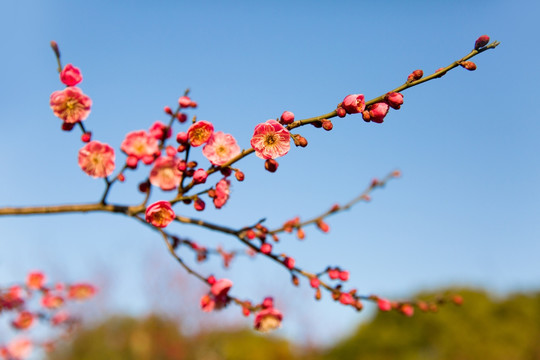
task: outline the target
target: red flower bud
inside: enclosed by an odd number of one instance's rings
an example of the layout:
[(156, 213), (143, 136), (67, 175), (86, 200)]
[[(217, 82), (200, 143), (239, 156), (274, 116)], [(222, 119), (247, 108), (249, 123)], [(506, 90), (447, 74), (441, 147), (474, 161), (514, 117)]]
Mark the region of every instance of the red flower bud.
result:
[(167, 114), (171, 115), (173, 114), (172, 110), (169, 106), (165, 106), (164, 108), (164, 112)]
[(475, 63), (470, 61), (465, 61), (460, 63), (460, 65), (464, 68), (470, 71), (474, 71), (477, 68)]
[(265, 169), (270, 172), (274, 173), (277, 169), (279, 165), (277, 161), (273, 159), (267, 159), (265, 162)]
[(272, 250), (272, 245), (268, 243), (263, 243), (260, 248), (260, 251), (265, 254), (270, 254)]
[(423, 71), (419, 69), (414, 71), (408, 76), (407, 82), (410, 82), (418, 80), (422, 78), (423, 76)]
[(194, 206), (195, 210), (199, 211), (203, 211), (205, 208), (205, 203), (202, 199), (198, 198), (194, 201)]
[(337, 116), (341, 118), (345, 117), (347, 113), (346, 114), (346, 110), (341, 107), (338, 107), (336, 110)]
[(283, 262), (286, 267), (292, 270), (294, 268), (295, 262), (294, 258), (288, 257), (286, 257)]
[(339, 275), (339, 279), (343, 281), (347, 281), (349, 278), (349, 272), (347, 271), (340, 271), (338, 277)]
[(324, 130), (329, 131), (333, 129), (333, 125), (331, 121), (326, 119), (325, 119), (320, 122), (322, 122), (322, 126)]
[(180, 107), (185, 108), (190, 107), (191, 103), (191, 99), (187, 96), (181, 96), (178, 101)]
[(328, 271), (328, 275), (330, 279), (334, 280), (338, 278), (339, 276), (339, 270), (337, 269), (331, 269)]
[(387, 115), (389, 108), (388, 104), (380, 102), (373, 104), (370, 108), (369, 113), (371, 121), (377, 123), (381, 123), (384, 121), (384, 117)]
[(82, 141), (86, 143), (90, 142), (92, 133), (90, 132), (86, 132), (82, 134), (81, 139)]
[(178, 120), (181, 123), (185, 123), (183, 122), (187, 121), (187, 115), (184, 113), (180, 113), (179, 111), (176, 116)]
[(388, 105), (394, 109), (400, 109), (400, 107), (403, 103), (403, 95), (397, 92), (390, 92), (385, 95), (385, 100)]
[(287, 125), (293, 123), (295, 118), (293, 113), (289, 111), (286, 111), (282, 114), (280, 119), (282, 124)]
[(485, 46), (489, 43), (490, 39), (489, 36), (485, 35), (482, 35), (476, 40), (474, 49), (477, 50)]
[(137, 157), (133, 156), (128, 156), (126, 160), (126, 166), (132, 169), (134, 169), (137, 167), (138, 161), (139, 161)]
[(318, 277), (312, 277), (310, 280), (310, 286), (314, 288), (318, 288), (320, 285), (320, 281)]
[(297, 134), (293, 136), (293, 140), (295, 144), (295, 146), (306, 147), (308, 143), (306, 139), (302, 136), (298, 134)]
[(244, 173), (242, 171), (238, 170), (235, 172), (235, 176), (237, 180), (237, 181), (241, 182), (244, 181), (245, 177)]

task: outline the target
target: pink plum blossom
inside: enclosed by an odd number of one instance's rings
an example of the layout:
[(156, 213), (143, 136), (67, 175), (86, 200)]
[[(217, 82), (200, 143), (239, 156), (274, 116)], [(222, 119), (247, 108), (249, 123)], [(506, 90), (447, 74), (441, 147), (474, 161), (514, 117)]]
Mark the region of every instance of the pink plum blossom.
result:
[(287, 154), (290, 148), (290, 135), (288, 130), (275, 120), (269, 120), (264, 123), (258, 124), (255, 128), (253, 136), (251, 140), (251, 145), (255, 151), (256, 155), (260, 158), (265, 159), (273, 159)]
[(158, 142), (155, 137), (143, 130), (134, 131), (127, 134), (121, 145), (121, 150), (129, 156), (135, 157), (137, 159), (141, 159), (146, 156), (153, 156), (160, 153), (159, 146)]
[(230, 190), (230, 181), (224, 178), (219, 181), (216, 185), (215, 192), (215, 196), (213, 200), (215, 207), (218, 209), (225, 205), (225, 204), (229, 198)]
[(76, 87), (68, 87), (63, 90), (53, 92), (50, 97), (50, 106), (56, 116), (62, 119), (65, 123), (74, 124), (87, 118), (90, 112), (92, 101), (88, 96), (84, 94), (80, 88)]
[(177, 188), (181, 180), (182, 172), (178, 169), (179, 159), (175, 157), (159, 157), (154, 163), (154, 165), (150, 173), (150, 181), (152, 185), (160, 187), (162, 190), (167, 191)]
[(283, 317), (282, 313), (278, 310), (272, 307), (263, 309), (257, 313), (255, 318), (254, 325), (255, 329), (261, 332), (268, 332), (276, 329), (280, 327)]
[(23, 338), (18, 338), (20, 339), (12, 340), (7, 346), (7, 351), (9, 356), (8, 359), (21, 360), (27, 358), (31, 353), (33, 349), (32, 343), (29, 339)]
[(386, 103), (380, 102), (372, 105), (369, 111), (370, 119), (372, 121), (376, 123), (382, 123), (389, 110), (389, 105)]
[(385, 100), (388, 105), (394, 109), (400, 109), (400, 108), (403, 103), (403, 96), (401, 93), (395, 92), (390, 92), (385, 95)]
[(79, 68), (75, 67), (71, 64), (67, 64), (61, 72), (60, 74), (60, 78), (61, 82), (68, 86), (74, 86), (81, 82), (82, 80), (82, 76)]
[(42, 288), (45, 281), (45, 275), (40, 271), (33, 271), (35, 272), (31, 272), (28, 274), (26, 284), (29, 289), (36, 290)]
[(145, 217), (147, 222), (157, 227), (163, 228), (170, 224), (175, 218), (175, 214), (172, 208), (170, 203), (167, 201), (159, 201), (150, 205), (146, 210)]
[(365, 102), (364, 95), (362, 94), (352, 94), (354, 95), (349, 95), (345, 97), (342, 103), (342, 107), (346, 112), (350, 114), (359, 113), (363, 111), (364, 111), (365, 106)]
[[(159, 140), (163, 139), (165, 134), (165, 138), (171, 137), (172, 133), (172, 129), (161, 122), (157, 121), (152, 124), (152, 125), (149, 130), (150, 135), (154, 137), (155, 139)], [(166, 135), (165, 131), (167, 131)]]
[(228, 162), (240, 153), (240, 148), (232, 135), (224, 133), (220, 131), (221, 132), (216, 132), (212, 135), (203, 149), (203, 154), (213, 165), (220, 166)]
[(196, 184), (200, 184), (205, 183), (208, 176), (208, 174), (204, 169), (200, 168), (195, 171), (193, 175), (193, 182)]
[(202, 145), (209, 141), (214, 131), (214, 127), (212, 123), (202, 120), (204, 121), (199, 121), (191, 125), (187, 132), (188, 136), (189, 142), (193, 147), (197, 147)]
[(68, 296), (70, 299), (81, 300), (85, 300), (91, 297), (95, 294), (97, 290), (96, 289), (93, 285), (85, 283), (77, 283), (79, 284), (74, 284), (69, 287), (68, 292)]
[(114, 149), (107, 144), (96, 141), (91, 141), (81, 148), (78, 155), (78, 163), (81, 169), (90, 176), (97, 178), (99, 177), (104, 178), (110, 175), (113, 171), (115, 167), (115, 158)]

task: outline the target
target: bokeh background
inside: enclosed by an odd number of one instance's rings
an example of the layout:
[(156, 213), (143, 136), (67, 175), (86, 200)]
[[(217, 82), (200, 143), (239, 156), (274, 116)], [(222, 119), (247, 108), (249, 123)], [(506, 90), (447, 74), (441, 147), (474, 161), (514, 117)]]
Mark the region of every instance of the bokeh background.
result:
[[(310, 227), (303, 242), (284, 236), (276, 248), (293, 256), (299, 266), (317, 272), (332, 264), (351, 271), (350, 285), (362, 293), (402, 299), (422, 290), (434, 291), (449, 286), (480, 287), (497, 295), (536, 290), (540, 287), (539, 134), (537, 25), (538, 3), (533, 1), (380, 2), (348, 1), (286, 1), (266, 2), (238, 1), (77, 2), (67, 1), (20, 1), (1, 3), (0, 112), (0, 206), (44, 205), (93, 202), (101, 196), (104, 182), (87, 177), (76, 164), (81, 134), (60, 131), (61, 121), (53, 115), (48, 104), (50, 93), (61, 88), (49, 41), (58, 41), (63, 61), (81, 68), (84, 78), (80, 86), (93, 100), (92, 113), (85, 123), (95, 139), (111, 144), (117, 151), (117, 163), (124, 161), (118, 147), (127, 132), (147, 128), (156, 120), (166, 121), (163, 106), (174, 106), (187, 87), (199, 107), (188, 114), (213, 122), (217, 130), (233, 134), (242, 148), (248, 147), (254, 126), (290, 109), (298, 119), (328, 113), (349, 93), (364, 93), (369, 100), (401, 85), (412, 70), (423, 69), (427, 74), (469, 53), (477, 37), (485, 33), (502, 45), (473, 59), (479, 68), (473, 72), (458, 68), (442, 78), (404, 92), (403, 109), (390, 112), (382, 125), (364, 122), (359, 115), (335, 120), (332, 132), (305, 126), (298, 131), (310, 141), (307, 149), (293, 148), (273, 175), (264, 170), (263, 161), (252, 155), (238, 164), (247, 177), (243, 183), (234, 182), (230, 202), (222, 209), (196, 213), (190, 206), (180, 207), (177, 212), (240, 228), (266, 217), (267, 226), (276, 226), (297, 215), (308, 218), (356, 196), (375, 178), (399, 168), (404, 176), (373, 194), (373, 201), (329, 219), (329, 235)], [(7, 285), (23, 279), (28, 271), (40, 268), (56, 281), (92, 280), (102, 288), (90, 311), (94, 320), (116, 313), (141, 316), (160, 310), (182, 316), (185, 332), (225, 324), (251, 325), (234, 306), (217, 314), (201, 314), (197, 302), (205, 290), (178, 268), (155, 232), (124, 217), (106, 214), (0, 217), (0, 284)], [(288, 272), (264, 259), (238, 258), (227, 271), (217, 258), (200, 265), (201, 272), (234, 279), (234, 295), (256, 301), (273, 294), (286, 316), (279, 334), (300, 343), (333, 344), (374, 313), (372, 306), (359, 314), (331, 301), (327, 295), (317, 303), (308, 285), (293, 289)], [(191, 226), (171, 225), (171, 231), (208, 245), (236, 249), (241, 246), (231, 238)], [(145, 172), (139, 170), (113, 189), (110, 200), (136, 204), (143, 199), (136, 189)], [(163, 199), (168, 194), (155, 192), (153, 200)], [(207, 166), (199, 150), (194, 157)], [(183, 253), (187, 261), (194, 261), (192, 253)]]

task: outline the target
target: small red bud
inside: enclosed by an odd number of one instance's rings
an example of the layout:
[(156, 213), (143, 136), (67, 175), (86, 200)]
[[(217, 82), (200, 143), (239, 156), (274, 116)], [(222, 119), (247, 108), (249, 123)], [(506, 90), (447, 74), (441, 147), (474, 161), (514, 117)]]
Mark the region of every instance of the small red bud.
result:
[(347, 281), (349, 278), (349, 272), (347, 271), (340, 271), (338, 277), (339, 275), (339, 279), (343, 281)]
[(338, 278), (339, 276), (339, 270), (337, 269), (331, 269), (328, 271), (328, 275), (330, 279), (334, 280)]
[(400, 312), (404, 315), (408, 317), (409, 317), (413, 316), (414, 312), (414, 309), (412, 305), (408, 304), (403, 304), (399, 309)]
[(61, 128), (64, 131), (71, 131), (74, 127), (75, 124), (73, 123), (69, 123), (63, 122)]
[[(439, 78), (445, 75), (446, 73), (446, 71), (443, 72), (437, 76)], [(444, 70), (444, 68), (440, 68), (435, 71), (437, 73), (438, 73)]]
[(178, 162), (177, 169), (182, 172), (186, 170), (187, 166), (186, 167), (186, 162), (183, 160), (181, 160)]
[(198, 198), (194, 201), (194, 206), (195, 210), (199, 211), (203, 211), (205, 208), (205, 203), (202, 199)]
[(346, 110), (341, 107), (338, 107), (336, 110), (337, 116), (341, 118), (345, 117), (347, 113)]
[(177, 152), (180, 153), (184, 152), (186, 149), (187, 148), (186, 145), (181, 144), (181, 146), (180, 144), (177, 148)]
[(187, 96), (181, 96), (178, 101), (180, 107), (185, 108), (190, 107), (191, 103), (191, 99)]
[(211, 198), (215, 198), (216, 197), (216, 193), (215, 189), (210, 189), (207, 194), (209, 194), (207, 195)]
[(184, 113), (180, 113), (179, 111), (176, 116), (179, 122), (182, 123), (186, 122), (187, 120), (187, 115)]
[(392, 305), (390, 301), (386, 299), (380, 298), (377, 300), (377, 304), (380, 310), (383, 311), (389, 311), (392, 309)]
[(247, 229), (246, 235), (249, 240), (251, 240), (255, 238), (256, 236), (255, 232), (251, 229), (249, 229), (248, 231)]
[(326, 119), (325, 119), (320, 122), (322, 122), (322, 126), (324, 130), (329, 131), (333, 129), (333, 125), (331, 121)]
[(475, 63), (471, 61), (465, 61), (460, 63), (460, 65), (464, 68), (470, 71), (474, 71), (477, 68)]
[(59, 58), (60, 56), (60, 54), (57, 42), (56, 41), (52, 41), (51, 40), (50, 45), (56, 56), (57, 57)]
[(273, 298), (271, 297), (266, 297), (263, 301), (261, 305), (262, 308), (265, 309), (269, 308), (273, 308), (274, 306)]
[(490, 39), (488, 35), (482, 35), (475, 41), (475, 45), (474, 49), (477, 50), (485, 46), (489, 43)]
[(210, 275), (207, 279), (207, 283), (210, 285), (214, 285), (216, 283), (216, 279), (214, 275)]
[(316, 300), (320, 300), (322, 296), (320, 288), (317, 288), (316, 292), (315, 297)]
[(155, 160), (154, 156), (150, 155), (146, 155), (148, 156), (143, 156), (142, 160), (144, 164), (149, 165)]
[(137, 166), (139, 159), (134, 156), (128, 156), (126, 160), (126, 166), (132, 169), (135, 169)]
[(357, 311), (361, 311), (363, 309), (363, 305), (361, 301), (360, 300), (356, 300), (356, 303), (354, 305)]
[(149, 187), (149, 183), (147, 182), (141, 182), (138, 187), (139, 187), (139, 191), (143, 193), (146, 193), (148, 191)]
[(310, 280), (310, 286), (314, 288), (318, 288), (320, 285), (320, 281), (318, 277), (312, 277)]
[(293, 136), (293, 140), (295, 144), (295, 146), (306, 147), (308, 143), (306, 139), (302, 136), (298, 134), (294, 135)]
[(92, 134), (91, 132), (86, 132), (82, 134), (81, 137), (82, 142), (88, 143), (89, 142), (90, 142)]
[(300, 240), (304, 240), (305, 238), (305, 233), (303, 229), (302, 228), (298, 228), (297, 233), (297, 238)]
[(401, 177), (401, 175), (402, 175), (400, 170), (395, 170), (392, 172), (392, 176), (395, 178)]
[(322, 122), (320, 121), (315, 121), (310, 124), (316, 128), (321, 128), (322, 126)]
[[(459, 306), (462, 305), (463, 301), (463, 298), (459, 295), (455, 295), (452, 297), (452, 301), (454, 304)], [(488, 40), (489, 42), (489, 37)]]
[(196, 108), (198, 106), (197, 102), (193, 101), (191, 101), (190, 106), (192, 108)]
[(330, 229), (328, 224), (326, 223), (325, 223), (322, 219), (317, 221), (317, 227), (322, 231), (326, 233), (329, 232)]
[(397, 92), (390, 92), (385, 95), (385, 100), (388, 105), (394, 109), (400, 109), (400, 108), (403, 103), (403, 95)]
[(283, 262), (286, 267), (292, 270), (294, 268), (295, 262), (294, 258), (288, 257), (286, 257)]
[(299, 279), (296, 275), (292, 275), (292, 279), (291, 279), (294, 286), (299, 286)]
[(220, 171), (223, 176), (227, 177), (231, 175), (232, 171), (230, 167), (224, 167), (226, 168), (221, 168)]
[(188, 142), (188, 134), (185, 132), (179, 132), (176, 136), (176, 141), (180, 144), (187, 144)]
[(370, 120), (370, 114), (368, 110), (366, 110), (362, 112), (362, 117), (365, 122), (369, 122)]
[(192, 169), (196, 167), (197, 167), (198, 163), (195, 161), (191, 161), (187, 163), (187, 167)]
[(235, 172), (235, 176), (237, 180), (237, 181), (241, 182), (244, 181), (245, 176), (243, 172), (238, 170)]
[(282, 124), (287, 125), (293, 123), (295, 118), (293, 113), (289, 111), (286, 111), (282, 114), (280, 119)]
[(423, 71), (419, 69), (414, 71), (408, 76), (407, 81), (408, 82), (410, 82), (418, 80), (422, 78), (423, 76)]
[(263, 243), (260, 248), (260, 251), (265, 254), (270, 254), (272, 250), (272, 245), (268, 243)]
[(164, 108), (164, 112), (167, 114), (171, 115), (173, 114), (172, 110), (169, 106), (165, 106)]
[(124, 182), (125, 181), (125, 177), (121, 172), (117, 177), (120, 182)]
[(267, 159), (265, 162), (265, 169), (270, 172), (273, 173), (276, 171), (279, 165), (277, 161), (273, 159)]

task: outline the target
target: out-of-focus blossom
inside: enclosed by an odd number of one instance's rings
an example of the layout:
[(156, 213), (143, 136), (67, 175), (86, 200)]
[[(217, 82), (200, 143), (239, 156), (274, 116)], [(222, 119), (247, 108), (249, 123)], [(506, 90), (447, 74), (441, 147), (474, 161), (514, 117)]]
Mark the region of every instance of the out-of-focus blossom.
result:
[(109, 176), (113, 171), (115, 167), (115, 158), (114, 149), (107, 144), (96, 141), (91, 141), (82, 148), (80, 149), (78, 157), (78, 164), (83, 171), (94, 178), (103, 178)]

